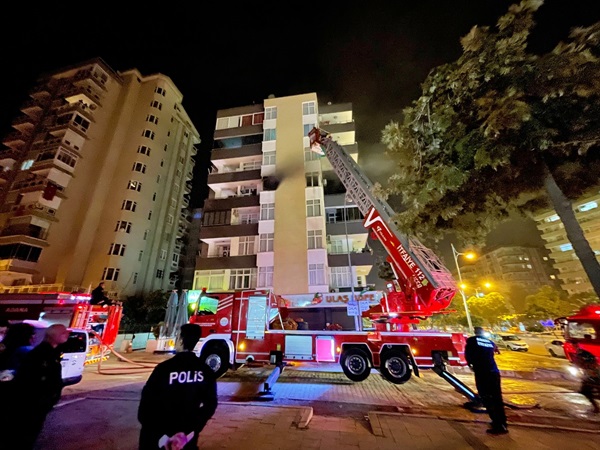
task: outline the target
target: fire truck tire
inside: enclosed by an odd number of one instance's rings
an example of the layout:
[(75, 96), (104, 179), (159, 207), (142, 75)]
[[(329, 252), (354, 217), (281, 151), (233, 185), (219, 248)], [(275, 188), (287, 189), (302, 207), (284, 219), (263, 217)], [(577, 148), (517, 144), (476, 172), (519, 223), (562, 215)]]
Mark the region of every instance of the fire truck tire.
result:
[(229, 351), (225, 345), (213, 344), (202, 351), (201, 358), (215, 373), (216, 377), (219, 378), (225, 374), (229, 368)]
[(351, 348), (344, 351), (341, 356), (340, 363), (344, 374), (351, 380), (357, 382), (364, 381), (370, 375), (371, 369), (371, 365), (367, 353), (359, 348)]
[(411, 377), (412, 373), (408, 359), (405, 353), (401, 350), (393, 349), (384, 354), (381, 359), (380, 371), (384, 378), (395, 384), (402, 384), (408, 381)]

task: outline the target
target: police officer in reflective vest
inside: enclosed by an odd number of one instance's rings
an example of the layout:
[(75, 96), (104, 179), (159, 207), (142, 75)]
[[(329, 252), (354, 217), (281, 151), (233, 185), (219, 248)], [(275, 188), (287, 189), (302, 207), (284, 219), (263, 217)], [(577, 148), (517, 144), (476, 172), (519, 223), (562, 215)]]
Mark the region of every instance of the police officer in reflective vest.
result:
[(177, 347), (177, 352), (173, 357), (158, 364), (149, 377), (142, 391), (138, 412), (138, 419), (141, 425), (139, 444), (140, 450), (164, 448), (168, 450), (188, 449), (197, 450), (198, 435), (216, 411), (217, 405), (217, 381), (213, 370), (197, 357), (193, 350), (201, 336), (201, 327), (196, 324), (185, 324), (181, 327)]
[(486, 337), (483, 328), (479, 327), (474, 327), (475, 336), (469, 337), (466, 342), (465, 355), (467, 362), (474, 372), (478, 393), (491, 419), (491, 428), (487, 430), (487, 433), (495, 435), (508, 433), (507, 422), (502, 395), (500, 373), (495, 361), (495, 353), (500, 353), (495, 343)]

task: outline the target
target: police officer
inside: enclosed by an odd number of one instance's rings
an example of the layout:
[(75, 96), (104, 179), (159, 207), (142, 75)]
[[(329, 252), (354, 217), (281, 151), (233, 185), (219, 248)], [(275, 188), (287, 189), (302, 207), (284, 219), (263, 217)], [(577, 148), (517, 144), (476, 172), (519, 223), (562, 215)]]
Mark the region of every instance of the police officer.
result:
[(483, 328), (479, 327), (474, 327), (475, 336), (469, 337), (466, 342), (465, 356), (468, 364), (474, 372), (476, 385), (479, 395), (491, 419), (491, 428), (487, 430), (487, 433), (495, 435), (504, 434), (508, 433), (507, 422), (502, 395), (500, 373), (495, 361), (495, 353), (499, 353), (498, 348), (494, 342), (485, 337)]
[(140, 450), (167, 448), (167, 450), (190, 449), (196, 450), (199, 434), (216, 411), (217, 405), (217, 381), (213, 370), (197, 357), (193, 350), (201, 336), (201, 327), (196, 324), (185, 324), (181, 326), (177, 347), (177, 353), (171, 358), (158, 364), (149, 377), (142, 391), (138, 412), (138, 420), (141, 425), (139, 444)]

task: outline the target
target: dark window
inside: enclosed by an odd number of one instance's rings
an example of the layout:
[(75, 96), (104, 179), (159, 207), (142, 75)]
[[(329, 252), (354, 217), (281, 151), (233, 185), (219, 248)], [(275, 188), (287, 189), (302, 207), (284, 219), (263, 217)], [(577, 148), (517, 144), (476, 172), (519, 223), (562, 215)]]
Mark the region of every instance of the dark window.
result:
[(0, 246), (0, 259), (16, 259), (33, 262), (37, 262), (41, 253), (42, 249), (37, 247), (30, 246), (25, 244), (10, 244), (6, 245)]

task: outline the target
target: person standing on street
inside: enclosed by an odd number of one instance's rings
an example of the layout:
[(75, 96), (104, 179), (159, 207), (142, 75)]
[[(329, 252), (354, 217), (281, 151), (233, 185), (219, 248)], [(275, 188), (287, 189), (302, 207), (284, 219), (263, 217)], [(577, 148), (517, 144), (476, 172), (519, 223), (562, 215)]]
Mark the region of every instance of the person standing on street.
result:
[(498, 348), (494, 342), (485, 337), (484, 329), (480, 327), (474, 327), (475, 335), (468, 338), (466, 342), (465, 355), (468, 364), (474, 372), (476, 385), (478, 393), (491, 419), (491, 428), (487, 430), (487, 434), (498, 435), (508, 433), (507, 422), (501, 388), (501, 381), (500, 372), (495, 361), (495, 354), (499, 352)]
[(142, 390), (138, 413), (138, 420), (141, 425), (139, 444), (139, 450), (161, 449), (174, 450), (198, 450), (198, 435), (214, 414), (218, 405), (217, 394), (217, 380), (214, 371), (192, 352), (201, 337), (201, 327), (196, 324), (183, 324), (180, 329), (180, 334), (177, 344), (177, 353), (169, 359), (158, 364), (154, 369)]
[(68, 328), (61, 324), (52, 324), (46, 330), (43, 341), (26, 354), (15, 374), (14, 382), (15, 394), (20, 401), (13, 404), (14, 409), (10, 411), (14, 425), (10, 429), (10, 439), (16, 440), (7, 448), (24, 449), (32, 449), (42, 429), (47, 416), (60, 399), (63, 387), (61, 359), (61, 352), (57, 347), (68, 340), (69, 334)]

